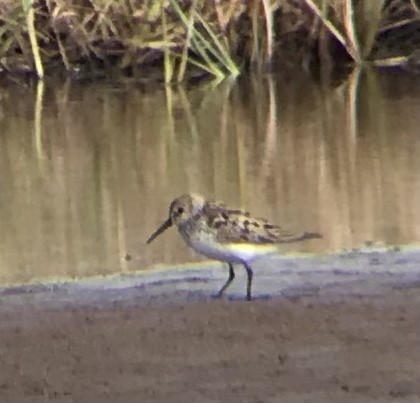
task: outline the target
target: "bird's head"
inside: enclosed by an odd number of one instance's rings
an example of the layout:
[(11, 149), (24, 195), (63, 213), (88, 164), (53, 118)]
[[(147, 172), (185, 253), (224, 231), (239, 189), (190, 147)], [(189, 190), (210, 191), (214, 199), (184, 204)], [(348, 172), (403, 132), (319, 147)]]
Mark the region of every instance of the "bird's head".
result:
[(173, 225), (181, 226), (185, 224), (197, 214), (201, 211), (205, 203), (205, 199), (201, 195), (195, 194), (185, 194), (172, 201), (169, 208), (169, 216), (167, 220), (161, 224), (161, 225), (149, 238), (146, 242), (148, 244), (150, 243), (158, 236)]

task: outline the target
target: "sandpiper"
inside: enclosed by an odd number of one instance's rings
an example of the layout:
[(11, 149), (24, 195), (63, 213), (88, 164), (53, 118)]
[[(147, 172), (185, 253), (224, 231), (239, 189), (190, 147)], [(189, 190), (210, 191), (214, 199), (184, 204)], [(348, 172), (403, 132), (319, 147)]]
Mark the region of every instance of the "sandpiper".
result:
[(247, 272), (247, 301), (251, 300), (251, 291), (253, 272), (249, 264), (255, 259), (278, 251), (277, 244), (295, 242), (315, 238), (322, 238), (319, 233), (306, 232), (295, 234), (286, 231), (277, 225), (272, 224), (264, 219), (251, 217), (250, 213), (236, 209), (230, 209), (220, 202), (206, 201), (200, 194), (185, 194), (172, 201), (169, 208), (169, 217), (149, 238), (146, 243), (150, 243), (168, 228), (175, 224), (184, 241), (198, 253), (215, 260), (226, 262), (229, 267), (229, 277), (216, 296), (220, 298), (233, 280), (235, 276), (233, 264), (242, 264)]

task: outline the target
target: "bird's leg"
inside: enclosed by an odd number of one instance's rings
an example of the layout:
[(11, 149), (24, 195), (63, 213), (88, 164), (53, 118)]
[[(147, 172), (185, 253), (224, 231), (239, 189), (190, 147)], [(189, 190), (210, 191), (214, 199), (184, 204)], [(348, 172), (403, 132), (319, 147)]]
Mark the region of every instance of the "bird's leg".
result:
[(227, 289), (235, 277), (235, 275), (232, 263), (228, 263), (229, 269), (229, 275), (228, 279), (225, 284), (224, 284), (220, 290), (216, 295), (217, 298), (221, 297), (226, 289)]
[(247, 285), (247, 293), (246, 297), (247, 301), (251, 301), (252, 297), (251, 296), (251, 288), (252, 284), (253, 272), (250, 266), (245, 262), (243, 262), (243, 264), (246, 270), (248, 278)]

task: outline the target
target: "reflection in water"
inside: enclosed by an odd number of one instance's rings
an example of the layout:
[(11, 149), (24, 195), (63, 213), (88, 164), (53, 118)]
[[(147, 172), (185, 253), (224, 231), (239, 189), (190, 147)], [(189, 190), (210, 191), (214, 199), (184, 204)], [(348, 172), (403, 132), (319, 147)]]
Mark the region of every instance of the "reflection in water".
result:
[[(420, 241), (420, 142), (417, 119), (420, 102), (420, 83), (408, 77), (387, 77), (360, 75), (336, 88), (325, 88), (308, 81), (289, 83), (262, 78), (250, 78), (238, 83), (226, 83), (216, 89), (200, 88), (188, 91), (145, 93), (138, 89), (100, 85), (58, 85), (46, 87), (40, 108), (40, 93), (17, 86), (4, 88), (0, 100), (0, 168), (2, 176), (0, 198), (0, 282), (23, 282), (38, 278), (87, 275), (144, 269), (155, 263), (175, 263), (201, 259), (187, 249), (174, 231), (169, 231), (153, 245), (145, 247), (147, 236), (166, 217), (168, 203), (181, 193), (194, 191), (226, 202), (229, 206), (243, 207), (293, 230), (315, 230), (324, 233), (324, 240), (289, 246), (294, 250), (321, 252), (356, 246), (370, 240), (398, 244)], [(134, 257), (128, 261), (123, 258), (127, 252)]]

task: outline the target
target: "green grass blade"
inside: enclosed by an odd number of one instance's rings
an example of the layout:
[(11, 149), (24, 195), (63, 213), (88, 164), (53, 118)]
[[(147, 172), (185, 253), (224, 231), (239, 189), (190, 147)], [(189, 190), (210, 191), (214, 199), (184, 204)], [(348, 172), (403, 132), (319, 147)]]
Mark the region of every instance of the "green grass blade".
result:
[[(353, 43), (349, 43), (343, 33), (340, 32), (335, 26), (328, 18), (325, 12), (318, 6), (314, 0), (305, 0), (306, 3), (312, 10), (320, 19), (324, 25), (335, 38), (341, 43), (348, 53), (355, 61), (360, 60), (360, 56), (358, 52)], [(347, 0), (345, 1), (351, 1)]]
[(375, 41), (383, 15), (383, 11), (386, 0), (377, 0), (373, 1), (364, 1), (359, 3), (357, 10), (356, 26), (358, 33), (361, 49), (362, 57), (365, 58), (369, 56)]
[(26, 15), (26, 20), (32, 51), (33, 56), (35, 64), (37, 75), (39, 79), (42, 79), (44, 75), (43, 65), (41, 60), (40, 51), (37, 40), (36, 35), (35, 20), (35, 16), (34, 9), (32, 1), (28, 0), (22, 0), (22, 5)]
[[(213, 75), (217, 78), (225, 78), (225, 74), (223, 74), (223, 72), (218, 73), (218, 70), (213, 69), (207, 65), (196, 60), (191, 58), (188, 58), (188, 63), (197, 67), (207, 72), (212, 75)], [(175, 58), (181, 58), (182, 56), (171, 51), (171, 55)]]
[[(219, 52), (218, 53), (214, 50), (214, 55), (232, 75), (237, 76), (240, 72), (237, 66), (229, 54), (226, 49), (220, 41), (217, 36), (205, 20), (198, 14), (196, 14), (197, 18), (201, 23), (208, 33)], [(206, 41), (209, 45), (209, 49), (214, 49), (210, 44)], [(204, 39), (201, 34), (199, 35)]]
[[(187, 35), (186, 39), (182, 53), (181, 60), (178, 73), (177, 81), (180, 82), (184, 79), (186, 70), (187, 64), (189, 60), (188, 55), (188, 51), (191, 45), (191, 40), (193, 35), (194, 29), (194, 22), (193, 15), (194, 14), (190, 13), (190, 17), (188, 18), (187, 25)], [(195, 6), (195, 1), (193, 4), (194, 8)]]
[[(210, 54), (219, 61), (226, 70), (230, 72), (230, 69), (226, 67), (225, 63), (223, 62), (224, 58), (218, 50), (213, 46), (211, 46), (210, 42), (193, 26), (194, 16), (202, 22), (203, 20), (192, 6), (191, 11), (191, 16), (189, 19), (180, 8), (175, 0), (171, 0), (171, 3), (175, 11), (189, 31), (190, 29), (192, 47), (200, 56), (204, 61), (206, 65), (205, 71), (209, 71), (217, 77), (225, 76), (223, 70), (214, 62), (210, 56)], [(191, 59), (189, 59), (190, 63)]]
[(165, 83), (168, 84), (172, 81), (173, 76), (174, 72), (174, 68), (171, 57), (169, 48), (167, 45), (168, 40), (167, 35), (167, 29), (168, 29), (165, 10), (162, 10), (162, 14), (163, 36), (163, 41), (165, 44), (165, 46), (163, 46), (164, 52), (164, 69)]

